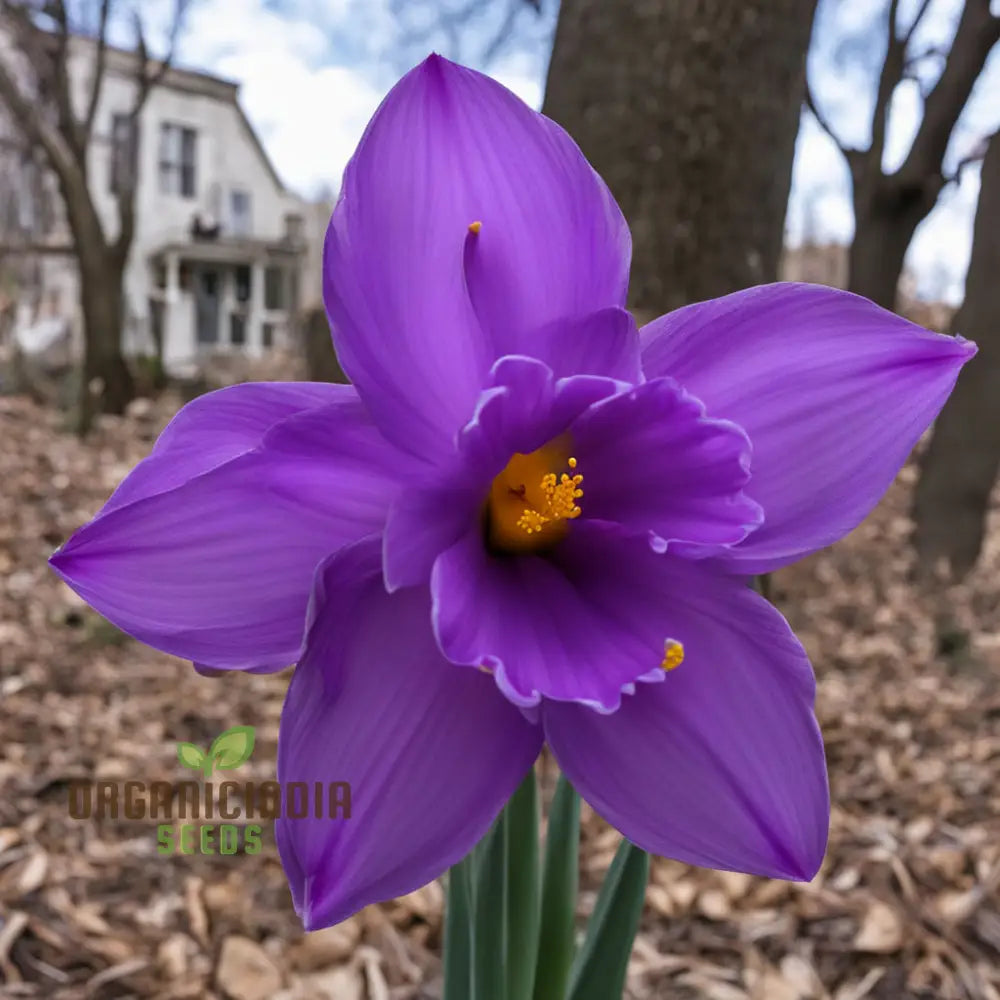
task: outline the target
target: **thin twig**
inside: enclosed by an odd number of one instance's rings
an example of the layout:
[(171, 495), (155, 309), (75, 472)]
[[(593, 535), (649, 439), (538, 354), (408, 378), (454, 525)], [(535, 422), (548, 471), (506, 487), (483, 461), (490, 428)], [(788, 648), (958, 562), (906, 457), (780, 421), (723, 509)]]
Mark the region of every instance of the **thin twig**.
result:
[(819, 108), (816, 101), (810, 85), (807, 79), (805, 93), (805, 104), (819, 126), (833, 141), (844, 156), (849, 158), (856, 151), (846, 146), (834, 131), (828, 120)]

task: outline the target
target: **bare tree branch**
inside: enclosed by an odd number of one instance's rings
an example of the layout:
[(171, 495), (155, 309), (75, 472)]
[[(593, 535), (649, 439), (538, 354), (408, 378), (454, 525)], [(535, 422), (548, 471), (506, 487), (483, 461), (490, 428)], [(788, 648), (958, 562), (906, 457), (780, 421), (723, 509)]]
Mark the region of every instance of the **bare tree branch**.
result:
[(819, 108), (809, 82), (807, 79), (805, 90), (805, 105), (819, 126), (836, 145), (844, 157), (849, 160), (857, 156), (859, 151), (847, 146), (842, 141), (833, 129), (828, 120)]
[(77, 169), (73, 151), (59, 131), (48, 122), (28, 96), (24, 94), (6, 66), (0, 61), (0, 100), (7, 108), (20, 131), (43, 150), (52, 168), (63, 181)]
[(922, 0), (921, 4), (914, 18), (902, 39), (904, 49), (908, 47), (913, 37), (928, 9), (932, 0)]
[(109, 16), (111, 8), (111, 0), (101, 0), (96, 40), (96, 49), (93, 73), (87, 107), (82, 126), (82, 133), (85, 145), (90, 141), (104, 77), (107, 45), (106, 35)]
[[(501, 7), (500, 0), (461, 0), (451, 3), (414, 0), (389, 0), (389, 11), (403, 27), (407, 46), (413, 48), (426, 48), (428, 42), (439, 40), (442, 33), (447, 39), (445, 51), (451, 59), (462, 61), (463, 43), (471, 33), (471, 26), (476, 22), (482, 22), (491, 11)], [(522, 10), (529, 9), (539, 16), (544, 14), (542, 0), (505, 0), (503, 16), (498, 28), (490, 31), (485, 47), (478, 51), (476, 61), (487, 65), (491, 63), (515, 34), (518, 18)], [(411, 24), (407, 14), (416, 10), (429, 9), (434, 13), (430, 17), (421, 18), (419, 24)]]
[(960, 184), (963, 173), (967, 168), (983, 161), (991, 142), (998, 133), (983, 137), (968, 154), (961, 158), (952, 172), (944, 177), (942, 187), (954, 183)]
[(483, 59), (484, 63), (490, 63), (508, 40), (509, 36), (518, 16), (520, 7), (526, 0), (509, 0), (507, 10), (503, 21), (484, 52)]
[(989, 0), (966, 0), (952, 46), (940, 77), (927, 96), (923, 117), (908, 155), (897, 173), (909, 182), (918, 182), (922, 178), (939, 172), (953, 129), (992, 48), (1000, 38), (1000, 17), (991, 15)]
[(136, 92), (129, 115), (129, 130), (127, 156), (128, 168), (118, 190), (117, 199), (119, 218), (119, 231), (114, 248), (116, 254), (123, 262), (131, 246), (135, 230), (135, 187), (137, 178), (141, 138), (139, 127), (139, 118), (153, 88), (161, 82), (172, 63), (187, 6), (189, 0), (175, 0), (174, 15), (172, 20), (167, 53), (161, 61), (152, 69), (141, 16), (135, 11), (136, 48), (138, 63), (136, 70)]
[(887, 128), (888, 113), (894, 92), (901, 81), (904, 73), (906, 43), (898, 34), (896, 28), (899, 0), (890, 0), (888, 15), (888, 38), (886, 54), (879, 77), (871, 125), (871, 142), (868, 153), (869, 161), (880, 171), (884, 151)]
[(87, 170), (85, 151), (87, 142), (82, 135), (72, 104), (71, 87), (69, 77), (69, 65), (70, 25), (65, 0), (47, 0), (42, 11), (54, 20), (56, 27), (54, 51), (49, 43), (51, 39), (31, 22), (26, 8), (21, 9), (25, 33), (35, 33), (39, 38), (40, 48), (45, 54), (45, 77), (54, 97), (60, 131), (72, 149), (85, 175)]
[(143, 24), (138, 9), (134, 13), (134, 22), (137, 40), (136, 47), (139, 63), (136, 75), (138, 86), (136, 96), (130, 113), (133, 119), (137, 118), (148, 98), (150, 91), (161, 82), (173, 63), (178, 39), (188, 5), (188, 0), (175, 0), (173, 16), (166, 55), (151, 69), (153, 62), (150, 58)]
[(905, 61), (905, 70), (908, 74), (920, 63), (930, 58), (939, 58), (946, 59), (948, 54), (948, 49), (939, 45), (934, 45), (915, 53), (908, 54)]

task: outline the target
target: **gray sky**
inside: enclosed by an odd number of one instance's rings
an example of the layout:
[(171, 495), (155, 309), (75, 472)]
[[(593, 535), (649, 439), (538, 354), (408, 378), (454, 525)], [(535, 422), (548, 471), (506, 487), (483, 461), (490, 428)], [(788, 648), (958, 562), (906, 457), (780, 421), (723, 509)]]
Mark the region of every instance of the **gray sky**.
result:
[[(324, 184), (336, 189), (343, 168), (376, 105), (398, 74), (433, 48), (477, 66), (507, 11), (508, 0), (493, 0), (480, 20), (456, 38), (439, 33), (404, 46), (404, 36), (420, 26), (419, 16), (404, 32), (388, 12), (389, 0), (194, 0), (177, 61), (241, 81), (241, 100), (285, 182), (308, 196)], [(872, 73), (880, 62), (886, 41), (883, 0), (821, 0), (809, 65), (817, 98), (837, 132), (848, 143), (867, 144), (873, 94)], [(787, 224), (789, 241), (794, 244), (807, 233), (822, 240), (849, 241), (853, 227), (845, 166), (835, 146), (806, 114), (799, 136)], [(961, 184), (947, 188), (937, 209), (918, 230), (908, 258), (925, 296), (957, 302), (961, 298), (979, 182), (978, 167), (965, 170)], [(539, 18), (526, 8), (517, 13), (514, 38), (489, 64), (488, 71), (535, 107), (540, 107), (553, 14)], [(951, 166), (1000, 125), (1000, 46), (993, 54), (948, 149)], [(902, 160), (919, 121), (922, 89), (933, 83), (942, 61), (932, 58), (921, 63), (921, 80), (901, 85), (892, 104), (885, 166), (891, 169)], [(950, 41), (962, 0), (933, 0), (914, 42), (920, 50)], [(167, 0), (143, 0), (142, 9), (154, 16), (170, 7)], [(901, 23), (907, 24), (919, 0), (901, 0)], [(992, 0), (995, 12), (1000, 13), (1000, 0)]]

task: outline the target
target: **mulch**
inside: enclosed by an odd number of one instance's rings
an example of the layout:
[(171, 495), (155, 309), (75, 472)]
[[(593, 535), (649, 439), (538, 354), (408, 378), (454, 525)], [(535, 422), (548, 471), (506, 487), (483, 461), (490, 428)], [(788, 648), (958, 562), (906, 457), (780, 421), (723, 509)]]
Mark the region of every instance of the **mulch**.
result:
[[(124, 636), (83, 605), (47, 568), (45, 560), (57, 544), (94, 513), (123, 475), (148, 449), (178, 400), (138, 401), (124, 418), (104, 417), (86, 444), (65, 433), (62, 415), (17, 396), (0, 401), (0, 997), (74, 1000), (217, 998), (226, 1000), (434, 1000), (440, 996), (442, 890), (436, 883), (396, 902), (369, 908), (338, 927), (305, 936), (296, 919), (267, 823), (259, 854), (158, 855), (154, 820), (72, 819), (66, 801), (73, 781), (178, 780), (177, 741), (206, 746), (222, 730), (238, 723), (257, 726), (257, 747), (239, 776), (262, 781), (273, 778), (278, 718), (288, 675), (202, 678), (183, 662), (155, 652)], [(827, 745), (834, 805), (829, 852), (818, 878), (806, 886), (712, 872), (656, 858), (629, 976), (629, 1000), (1000, 1000), (1000, 523), (994, 510), (982, 563), (961, 586), (913, 581), (907, 511), (915, 471), (908, 466), (876, 512), (844, 542), (774, 576), (774, 597), (812, 655), (819, 678), (818, 710)], [(580, 917), (588, 913), (619, 836), (585, 809)]]

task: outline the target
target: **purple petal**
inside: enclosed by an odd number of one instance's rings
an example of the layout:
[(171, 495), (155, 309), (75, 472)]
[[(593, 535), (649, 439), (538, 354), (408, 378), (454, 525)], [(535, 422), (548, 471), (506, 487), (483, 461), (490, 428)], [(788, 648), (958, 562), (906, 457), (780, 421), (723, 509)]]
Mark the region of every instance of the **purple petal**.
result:
[(378, 426), (399, 446), (421, 456), (436, 456), (447, 449), (457, 428), (467, 420), (489, 366), (491, 349), (477, 322), (464, 281), (463, 250), (470, 222), (475, 221), (469, 185), (480, 160), (468, 164), (468, 139), (458, 125), (463, 115), (447, 85), (451, 75), (443, 60), (431, 59), (411, 71), (391, 90), (375, 114), (345, 172), (342, 191), (328, 230), (324, 250), (324, 295), (340, 363), (365, 400)]
[(643, 364), (647, 377), (669, 374), (704, 402), (711, 416), (735, 421), (747, 431), (754, 449), (747, 493), (764, 508), (765, 524), (722, 558), (736, 573), (765, 573), (835, 541), (859, 524), (885, 492), (916, 442), (947, 400), (962, 365), (976, 352), (971, 342), (928, 332), (860, 297), (820, 286), (781, 283), (754, 288), (678, 310), (642, 328)]
[(629, 229), (607, 186), (586, 160), (575, 143), (559, 125), (535, 112), (503, 86), (480, 74), (432, 55), (417, 71), (429, 92), (432, 87), (444, 117), (445, 141), (454, 157), (437, 181), (458, 227), (479, 221), (482, 227), (468, 236), (465, 259), (469, 292), (484, 330), (492, 339), (495, 357), (513, 353), (546, 358), (537, 352), (539, 325), (625, 305), (631, 250)]
[(702, 404), (666, 377), (643, 384), (592, 405), (571, 427), (574, 453), (579, 461), (578, 471), (584, 474), (582, 507), (586, 518), (614, 522), (637, 533), (653, 533), (655, 547), (662, 552), (672, 540), (722, 547), (740, 541), (763, 520), (759, 506), (741, 492), (749, 477), (750, 445), (743, 430), (730, 422), (706, 418)]
[(556, 380), (551, 369), (542, 362), (527, 357), (503, 357), (494, 365), (489, 385), (480, 398), (473, 417), (460, 433), (458, 441), (461, 458), (469, 465), (482, 468), (490, 480), (500, 472), (516, 452), (527, 454), (541, 447), (569, 429), (572, 422), (596, 402), (628, 387), (610, 378), (587, 375), (580, 375)]
[(434, 561), (440, 553), (455, 543), (479, 517), (488, 489), (488, 482), (463, 468), (457, 471), (438, 486), (404, 490), (394, 500), (389, 510), (383, 539), (385, 579), (386, 588), (392, 593), (401, 587), (427, 583)]
[(542, 719), (548, 741), (568, 778), (593, 807), (630, 840), (648, 852), (707, 867), (796, 880), (811, 880), (822, 862), (828, 833), (829, 801), (823, 746), (813, 710), (815, 683), (806, 654), (779, 613), (739, 581), (711, 575), (701, 566), (664, 556), (659, 558), (659, 575), (647, 572), (645, 581), (671, 615), (671, 626), (685, 646), (685, 660), (659, 685), (640, 685), (615, 714), (604, 717), (579, 706), (545, 702)]
[(411, 588), (389, 596), (380, 581), (379, 541), (376, 537), (347, 549), (328, 562), (319, 578), (306, 652), (293, 676), (284, 707), (279, 734), (278, 777), (284, 788), (292, 781), (351, 783), (350, 819), (281, 819), (276, 825), (277, 841), (297, 909), (308, 931), (335, 924), (366, 905), (411, 892), (459, 861), (481, 838), (531, 766), (541, 747), (541, 730), (499, 695), (490, 677), (445, 663), (435, 645), (428, 624), (430, 604), (426, 588)]
[(366, 419), (364, 408), (350, 391), (337, 402), (289, 417), (267, 433), (259, 447), (175, 488), (117, 507), (81, 528), (50, 560), (54, 568), (79, 595), (119, 628), (154, 647), (213, 668), (284, 667), (296, 659), (302, 640), (307, 606), (316, 566), (333, 551), (382, 527), (388, 505), (412, 464), (385, 442)]
[(638, 332), (634, 318), (624, 309), (615, 307), (572, 318), (560, 317), (532, 330), (517, 342), (517, 351), (509, 352), (529, 355), (545, 363), (557, 376), (586, 375), (600, 375), (631, 383), (641, 382), (642, 376)]
[(401, 492), (390, 509), (385, 536), (386, 583), (390, 589), (427, 582), (435, 558), (478, 523), (492, 481), (516, 452), (530, 453), (564, 432), (575, 418), (595, 402), (625, 387), (611, 378), (583, 375), (558, 380), (544, 363), (525, 357), (505, 357), (496, 362), (471, 420), (460, 432), (455, 465), (439, 475), (438, 481)]
[[(402, 78), (378, 109), (348, 167), (325, 244), (325, 297), (340, 361), (387, 437), (416, 454), (433, 457), (447, 448), (455, 430), (468, 419), (491, 362), (503, 354), (541, 352), (539, 329), (549, 322), (624, 304), (630, 251), (628, 228), (608, 191), (566, 134), (488, 77), (433, 56)], [(629, 346), (611, 328), (608, 339)]]
[(478, 525), (435, 561), (431, 579), (435, 631), (443, 653), (454, 663), (492, 668), (502, 691), (520, 707), (536, 706), (542, 698), (579, 702), (609, 713), (619, 707), (622, 692), (638, 681), (660, 682), (665, 676), (660, 667), (668, 637), (684, 642), (683, 623), (660, 585), (664, 556), (654, 553), (644, 540), (628, 537), (607, 526), (581, 519), (571, 525), (567, 537), (546, 555), (495, 556), (486, 551)]
[(150, 455), (136, 466), (115, 491), (102, 509), (102, 514), (142, 498), (169, 490), (259, 445), (265, 433), (275, 424), (301, 411), (357, 397), (350, 386), (323, 383), (242, 383), (207, 393), (186, 404), (172, 419), (159, 436)]

